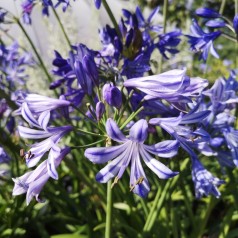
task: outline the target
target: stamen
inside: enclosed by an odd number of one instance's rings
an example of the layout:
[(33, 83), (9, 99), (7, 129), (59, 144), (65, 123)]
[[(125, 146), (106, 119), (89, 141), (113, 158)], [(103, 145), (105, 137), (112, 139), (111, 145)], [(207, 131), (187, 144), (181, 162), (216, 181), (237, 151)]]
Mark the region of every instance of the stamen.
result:
[(113, 183), (112, 182), (111, 189), (117, 184), (119, 180), (118, 176), (116, 176)]
[(134, 190), (135, 186), (142, 183), (144, 181), (144, 177), (142, 176), (136, 181), (135, 185), (130, 185), (130, 192)]

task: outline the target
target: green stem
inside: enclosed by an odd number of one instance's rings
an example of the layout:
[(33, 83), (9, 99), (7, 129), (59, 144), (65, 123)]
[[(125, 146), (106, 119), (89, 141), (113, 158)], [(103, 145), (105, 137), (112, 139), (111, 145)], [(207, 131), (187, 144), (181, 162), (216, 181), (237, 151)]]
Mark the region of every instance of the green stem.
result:
[(69, 47), (71, 50), (71, 44), (68, 36), (61, 21), (60, 20), (59, 16), (57, 12), (53, 6), (52, 5), (52, 9), (54, 14), (56, 18), (63, 33)]
[(102, 137), (108, 137), (105, 135), (103, 135), (91, 132), (82, 130), (77, 128), (75, 129), (81, 133), (89, 135), (97, 136)]
[(112, 22), (117, 33), (120, 38), (121, 38), (121, 33), (116, 20), (109, 6), (110, 5), (108, 5), (106, 0), (102, 0), (103, 5), (109, 16)]
[(232, 36), (225, 33), (222, 33), (221, 35), (226, 38), (236, 43), (237, 43), (237, 42), (236, 38)]
[(45, 74), (47, 78), (50, 83), (52, 82), (52, 79), (47, 70), (45, 65), (44, 64), (44, 63), (36, 49), (36, 48), (30, 37), (28, 35), (26, 31), (18, 18), (14, 17), (14, 19), (21, 29), (31, 46), (41, 66), (41, 67)]
[(221, 6), (220, 7), (219, 14), (221, 14), (222, 15), (224, 11), (226, 3), (226, 0), (222, 0)]
[(139, 108), (136, 112), (132, 113), (132, 115), (124, 122), (120, 128), (121, 130), (131, 121), (143, 110), (144, 110), (144, 107), (143, 106)]
[(120, 112), (120, 115), (117, 121), (117, 124), (119, 124), (125, 110), (128, 104), (130, 99), (132, 96), (134, 92), (134, 88), (133, 91), (132, 89), (126, 101), (123, 106), (123, 107)]
[[(107, 184), (107, 198), (106, 215), (106, 221), (105, 234), (105, 238), (109, 238), (111, 237), (112, 223), (112, 180), (110, 180)], [(111, 145), (111, 141), (109, 139), (106, 144), (107, 148), (108, 147)]]
[(104, 139), (97, 141), (90, 144), (85, 145), (81, 146), (75, 146), (69, 147), (72, 149), (76, 149), (90, 147), (94, 145), (96, 145), (106, 140)]
[(106, 225), (105, 234), (105, 238), (110, 238), (111, 236), (111, 232), (112, 216), (112, 190), (111, 188), (112, 184), (112, 180), (110, 180), (107, 184), (107, 199), (106, 216)]

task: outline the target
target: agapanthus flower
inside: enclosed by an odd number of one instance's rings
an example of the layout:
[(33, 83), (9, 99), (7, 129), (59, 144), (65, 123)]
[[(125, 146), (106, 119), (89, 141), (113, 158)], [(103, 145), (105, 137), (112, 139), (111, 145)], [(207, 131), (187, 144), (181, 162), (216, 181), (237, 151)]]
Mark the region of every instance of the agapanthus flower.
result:
[(122, 96), (121, 92), (117, 87), (110, 83), (106, 83), (103, 87), (103, 99), (111, 106), (113, 106), (119, 109), (121, 107), (122, 103)]
[(176, 48), (180, 42), (182, 40), (178, 37), (182, 35), (181, 31), (173, 31), (168, 33), (162, 34), (161, 33), (158, 37), (159, 39), (158, 43), (155, 43), (155, 47), (159, 49), (160, 53), (162, 54), (165, 59), (168, 59), (168, 57), (166, 54), (167, 52), (171, 54), (176, 54), (179, 52)]
[(35, 170), (28, 172), (22, 176), (17, 178), (13, 178), (15, 185), (13, 189), (13, 196), (16, 196), (22, 194), (27, 193), (26, 198), (26, 202), (28, 206), (33, 197), (35, 197), (38, 202), (43, 202), (39, 197), (39, 195), (44, 186), (51, 176), (54, 179), (58, 179), (58, 175), (56, 169), (59, 165), (64, 157), (70, 152), (70, 148), (67, 147), (61, 150), (58, 148), (51, 149), (48, 160), (43, 161)]
[(197, 198), (201, 198), (203, 195), (208, 196), (209, 194), (213, 194), (216, 198), (219, 198), (221, 194), (220, 193), (217, 187), (226, 182), (215, 177), (207, 170), (204, 167), (198, 159), (197, 157), (193, 157), (192, 160), (192, 178), (194, 183), (195, 189), (195, 194)]
[(23, 22), (26, 24), (31, 24), (31, 18), (30, 16), (33, 9), (35, 0), (25, 0), (21, 5), (23, 13)]
[(170, 158), (177, 154), (178, 144), (176, 140), (169, 140), (158, 143), (154, 145), (145, 145), (144, 142), (147, 138), (148, 130), (148, 125), (146, 120), (142, 119), (137, 122), (130, 128), (129, 137), (125, 137), (117, 125), (112, 119), (108, 119), (106, 125), (107, 134), (113, 141), (121, 143), (120, 145), (108, 147), (98, 147), (86, 149), (85, 156), (94, 163), (105, 163), (111, 160), (113, 160), (102, 169), (99, 172), (96, 176), (97, 182), (106, 183), (115, 176), (115, 184), (122, 176), (127, 167), (131, 164), (130, 183), (130, 190), (142, 197), (146, 197), (150, 189), (148, 181), (145, 174), (141, 162), (141, 158), (145, 163), (160, 179), (167, 179), (179, 174), (172, 171), (158, 160), (152, 157), (150, 154), (166, 158)]
[(45, 96), (40, 95), (36, 94), (28, 94), (23, 98), (19, 99), (16, 101), (20, 104), (20, 108), (14, 113), (16, 114), (20, 114), (22, 109), (22, 106), (25, 102), (31, 112), (32, 113), (39, 116), (42, 113), (46, 111), (50, 111), (60, 107), (65, 107), (69, 106), (71, 102), (63, 99), (56, 99)]
[(214, 40), (216, 40), (221, 34), (221, 32), (220, 31), (216, 31), (208, 33), (205, 33), (199, 25), (195, 19), (193, 19), (193, 24), (190, 29), (192, 34), (193, 35), (185, 35), (189, 38), (188, 42), (189, 42), (191, 46), (191, 50), (195, 52), (201, 52), (200, 59), (202, 59), (205, 61), (206, 61), (209, 53), (210, 52), (214, 57), (219, 58), (219, 56), (215, 50), (213, 44)]
[(236, 15), (235, 16), (233, 20), (233, 26), (237, 36), (238, 36), (238, 14)]
[(72, 126), (51, 127), (47, 127), (46, 130), (38, 130), (25, 127), (21, 126), (18, 126), (18, 130), (20, 135), (20, 137), (28, 139), (38, 140), (39, 139), (44, 139), (43, 141), (30, 145), (30, 149), (25, 155), (26, 163), (28, 167), (32, 167), (36, 165), (46, 152), (48, 151), (58, 143), (64, 135), (70, 132), (73, 128)]
[(211, 9), (207, 8), (198, 8), (195, 12), (197, 16), (199, 16), (205, 18), (218, 18), (222, 17), (219, 13)]
[(147, 95), (143, 98), (146, 100), (153, 99), (163, 99), (167, 101), (172, 103), (181, 102), (191, 102), (191, 98), (200, 96), (202, 91), (208, 84), (207, 80), (202, 79), (197, 77), (195, 78), (189, 78), (186, 74), (186, 69), (182, 70), (176, 69), (175, 70), (171, 70), (158, 75), (149, 76), (137, 78), (133, 78), (125, 81), (124, 84), (125, 87), (131, 87), (136, 88), (145, 93)]
[(49, 127), (48, 124), (50, 117), (50, 111), (46, 111), (42, 112), (37, 121), (29, 108), (27, 103), (23, 103), (22, 108), (22, 115), (25, 120), (32, 126), (37, 128), (37, 130), (35, 129), (25, 127), (21, 126), (18, 126), (18, 131), (21, 137), (23, 138), (36, 140), (39, 139), (46, 139), (42, 141), (34, 144), (30, 146), (30, 150), (23, 156), (25, 157), (27, 166), (30, 167), (35, 166), (47, 151), (48, 151), (58, 143), (64, 135), (70, 132), (74, 128), (71, 126)]

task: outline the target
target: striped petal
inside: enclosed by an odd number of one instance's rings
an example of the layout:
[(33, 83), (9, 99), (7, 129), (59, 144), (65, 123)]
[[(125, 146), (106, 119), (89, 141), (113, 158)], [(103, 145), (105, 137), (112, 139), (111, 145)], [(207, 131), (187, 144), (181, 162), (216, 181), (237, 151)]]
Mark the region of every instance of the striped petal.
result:
[(123, 151), (123, 153), (116, 158), (102, 169), (100, 170), (96, 176), (96, 180), (99, 182), (104, 183), (108, 182), (109, 180), (117, 175), (120, 170), (122, 166), (130, 155), (130, 147), (127, 148), (127, 149)]
[(139, 152), (141, 155), (143, 159), (146, 164), (159, 178), (163, 179), (167, 179), (173, 177), (178, 174), (178, 172), (174, 172), (167, 167), (163, 164), (157, 160), (153, 158), (144, 150), (143, 146), (139, 146)]
[(27, 103), (24, 103), (22, 104), (21, 113), (23, 117), (31, 126), (36, 126), (34, 127), (40, 128), (40, 127), (37, 121), (32, 114), (29, 108)]
[(147, 131), (148, 129), (148, 122), (147, 124), (146, 120), (142, 119), (140, 120), (133, 125), (130, 130), (129, 136), (130, 140), (141, 143), (145, 141), (147, 137), (148, 133)]
[(150, 187), (147, 179), (142, 166), (141, 163), (139, 154), (138, 147), (135, 147), (133, 151), (132, 159), (131, 163), (130, 182), (130, 187), (133, 192), (143, 198), (147, 197), (149, 190), (150, 192)]
[(46, 131), (47, 131), (47, 127), (50, 117), (50, 110), (49, 110), (42, 112), (39, 117), (38, 120), (38, 122), (41, 127), (42, 128)]
[(115, 122), (115, 121), (110, 118), (109, 118), (106, 123), (106, 130), (109, 137), (113, 140), (119, 142), (125, 142), (127, 139), (123, 134), (116, 123)]
[(187, 114), (183, 116), (181, 121), (180, 124), (189, 124), (202, 122), (202, 120), (206, 118), (211, 112), (212, 111), (210, 111), (206, 110), (208, 111), (203, 111), (195, 113)]
[(47, 168), (49, 176), (56, 180), (58, 180), (58, 174), (56, 169), (56, 165), (55, 161), (56, 159), (60, 154), (60, 148), (55, 145), (54, 145), (50, 151), (49, 154), (47, 161)]
[(85, 150), (85, 157), (89, 159), (91, 162), (96, 163), (105, 163), (121, 154), (127, 147), (128, 142), (125, 142), (127, 143), (118, 146), (106, 147), (99, 147), (89, 148)]
[(22, 138), (33, 139), (40, 139), (49, 137), (53, 134), (45, 131), (32, 129), (21, 126), (18, 126), (18, 130), (20, 135)]
[(179, 147), (179, 144), (177, 140), (165, 140), (167, 141), (160, 142), (156, 144), (151, 146), (145, 145), (144, 144), (144, 149), (149, 152), (158, 156), (165, 158), (170, 158), (176, 155)]

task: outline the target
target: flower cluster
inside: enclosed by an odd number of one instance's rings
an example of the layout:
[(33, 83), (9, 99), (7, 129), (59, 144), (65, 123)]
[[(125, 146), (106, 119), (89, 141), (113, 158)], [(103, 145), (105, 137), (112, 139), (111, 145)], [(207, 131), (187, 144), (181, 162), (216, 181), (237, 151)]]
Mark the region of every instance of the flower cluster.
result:
[[(178, 47), (182, 34), (180, 30), (166, 32), (157, 22), (159, 7), (155, 8), (148, 17), (144, 16), (141, 8), (137, 7), (134, 12), (123, 9), (123, 15), (118, 24), (113, 20), (114, 26), (107, 25), (98, 31), (102, 48), (94, 50), (83, 44), (73, 44), (67, 58), (63, 57), (59, 50), (55, 50), (55, 57), (53, 61), (53, 74), (56, 78), (49, 87), (57, 98), (39, 95), (25, 90), (15, 94), (15, 116), (21, 116), (25, 120), (18, 124), (19, 137), (26, 139), (29, 148), (26, 152), (21, 150), (21, 154), (29, 168), (39, 166), (14, 180), (13, 196), (26, 193), (28, 205), (34, 196), (40, 202), (39, 194), (49, 178), (58, 179), (57, 168), (66, 155), (72, 150), (86, 148), (83, 155), (90, 161), (97, 164), (109, 163), (96, 174), (96, 182), (105, 183), (114, 178), (113, 186), (121, 180), (126, 170), (130, 167), (129, 191), (146, 198), (150, 190), (149, 179), (151, 169), (161, 179), (171, 179), (180, 173), (171, 169), (170, 162), (189, 156), (191, 167), (191, 176), (194, 184), (196, 197), (200, 198), (204, 195), (221, 196), (218, 187), (225, 182), (211, 173), (207, 161), (217, 160), (221, 166), (238, 167), (238, 132), (235, 125), (236, 117), (234, 113), (236, 109), (238, 85), (235, 71), (231, 71), (229, 78), (218, 78), (209, 90), (209, 80), (199, 77), (193, 77), (191, 72), (184, 67), (177, 67), (162, 73), (152, 67), (152, 54), (160, 53), (160, 64), (179, 53)], [(200, 58), (206, 61), (210, 51), (214, 57), (219, 57), (213, 44), (216, 39), (226, 34), (227, 29), (231, 30), (237, 39), (238, 29), (236, 15), (231, 26), (222, 15), (210, 9), (203, 8), (196, 11), (196, 15), (207, 19), (206, 26), (213, 30), (207, 32), (199, 26), (198, 21), (194, 19), (191, 28), (192, 35), (186, 35), (192, 51), (201, 53)], [(0, 87), (3, 92), (14, 92), (16, 84), (24, 84), (26, 77), (23, 66), (31, 64), (29, 55), (19, 56), (17, 52), (18, 48), (15, 43), (11, 48), (1, 46), (0, 65), (4, 75)], [(22, 3), (24, 22), (29, 24), (31, 20), (30, 15), (36, 2), (42, 2), (44, 16), (49, 14), (49, 7), (54, 8), (62, 4), (64, 12), (69, 5), (69, 0), (58, 0), (55, 5), (51, 0), (45, 1), (27, 0)], [(0, 120), (12, 101), (4, 97), (0, 101)], [(101, 1), (94, 1), (97, 10), (101, 8)], [(67, 140), (73, 133), (75, 141)], [(95, 142), (94, 136), (104, 138)], [(38, 140), (33, 144), (29, 144), (29, 140)], [(103, 5), (107, 8), (107, 1), (102, 1)], [(144, 163), (150, 170), (144, 171)], [(77, 141), (75, 135), (80, 137)], [(87, 136), (84, 141), (83, 136)]]
[[(232, 31), (232, 34), (235, 34), (237, 39), (238, 32), (237, 34), (238, 24), (238, 15), (235, 16), (233, 20), (233, 26), (231, 23), (228, 19), (217, 12), (211, 9), (207, 8), (200, 8), (196, 10), (195, 14), (200, 17), (205, 19), (205, 26), (211, 29), (211, 31), (205, 33), (199, 25), (196, 19), (193, 19), (193, 23), (191, 27), (191, 33), (193, 34), (187, 36), (189, 40), (187, 41), (190, 43), (192, 51), (201, 53), (199, 59), (206, 61), (209, 53), (210, 52), (214, 57), (219, 58), (219, 56), (214, 48), (213, 42), (221, 35), (227, 36), (227, 31), (231, 31)], [(219, 29), (221, 30), (213, 31), (213, 30), (215, 29)], [(229, 32), (228, 32), (228, 36), (229, 36)]]

